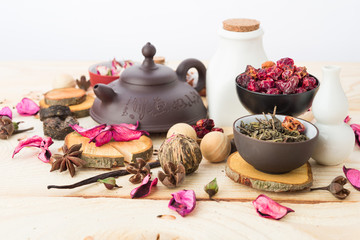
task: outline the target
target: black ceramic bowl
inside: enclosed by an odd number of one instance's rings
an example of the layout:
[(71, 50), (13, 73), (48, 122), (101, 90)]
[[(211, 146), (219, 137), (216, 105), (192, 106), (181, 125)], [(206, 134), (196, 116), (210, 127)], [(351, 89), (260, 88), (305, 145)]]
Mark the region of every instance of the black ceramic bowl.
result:
[(320, 84), (317, 78), (311, 75), (310, 76), (315, 78), (317, 82), (317, 87), (309, 91), (301, 93), (284, 95), (284, 94), (275, 95), (256, 92), (251, 91), (246, 89), (239, 85), (235, 79), (237, 94), (243, 106), (252, 114), (271, 113), (273, 112), (275, 106), (277, 106), (276, 113), (281, 114), (293, 116), (298, 116), (307, 111), (311, 106), (314, 98), (319, 88)]
[[(258, 170), (263, 172), (276, 174), (288, 172), (301, 166), (309, 160), (315, 148), (319, 130), (310, 122), (296, 118), (299, 121), (306, 127), (305, 133), (309, 139), (303, 142), (292, 142), (286, 143), (272, 142), (255, 139), (241, 133), (238, 128), (241, 122), (248, 123), (257, 121), (256, 118), (260, 119), (264, 119), (264, 115), (258, 114), (260, 115), (250, 115), (242, 117), (236, 120), (233, 125), (234, 139), (237, 150), (243, 159)], [(285, 117), (284, 115), (275, 115), (282, 122)], [(270, 115), (266, 116), (271, 119)]]

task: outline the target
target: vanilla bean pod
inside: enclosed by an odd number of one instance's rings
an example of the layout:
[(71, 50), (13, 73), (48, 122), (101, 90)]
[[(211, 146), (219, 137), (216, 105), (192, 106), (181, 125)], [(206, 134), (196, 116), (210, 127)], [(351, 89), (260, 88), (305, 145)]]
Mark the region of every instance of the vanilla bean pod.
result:
[[(124, 176), (130, 174), (130, 173), (125, 170), (116, 170), (114, 171), (113, 171), (101, 174), (95, 176), (81, 181), (70, 185), (48, 185), (47, 188), (50, 189), (54, 188), (59, 189), (71, 189), (97, 182), (99, 178), (100, 179), (103, 179), (111, 177), (118, 178), (116, 177)], [(158, 161), (154, 161), (156, 162), (149, 162), (150, 168), (156, 168), (160, 166), (160, 162)]]

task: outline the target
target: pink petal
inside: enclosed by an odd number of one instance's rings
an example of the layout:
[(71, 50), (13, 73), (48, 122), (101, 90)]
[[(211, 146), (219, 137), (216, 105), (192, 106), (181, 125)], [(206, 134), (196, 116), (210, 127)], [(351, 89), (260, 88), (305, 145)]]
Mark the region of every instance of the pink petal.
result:
[(112, 76), (120, 76), (121, 72), (121, 70), (114, 69), (112, 68), (111, 70)]
[(349, 115), (347, 116), (346, 117), (344, 120), (345, 123), (348, 123), (351, 119)]
[(277, 220), (281, 219), (282, 218), (290, 212), (294, 212), (294, 210), (293, 210), (282, 205), (281, 205), (270, 198), (263, 194), (261, 194), (252, 202), (259, 216), (266, 218), (271, 218)]
[[(149, 135), (149, 133), (145, 131), (135, 130), (133, 130), (119, 124), (120, 125), (111, 125), (112, 127), (112, 131), (114, 140), (117, 141), (129, 141), (138, 139), (144, 134)], [(129, 124), (124, 124), (127, 125)]]
[(117, 61), (116, 61), (115, 57), (112, 61), (112, 68), (117, 69), (122, 68), (122, 65)]
[(130, 194), (132, 198), (140, 198), (148, 196), (150, 194), (152, 187), (157, 185), (158, 180), (156, 177), (153, 181), (149, 180), (151, 179), (151, 175), (149, 173), (143, 180), (140, 186), (132, 190)]
[(0, 116), (6, 116), (10, 118), (11, 120), (12, 118), (12, 112), (10, 108), (8, 107), (3, 107), (0, 111)]
[(35, 115), (39, 112), (40, 108), (35, 102), (28, 98), (23, 98), (16, 106), (16, 108), (19, 114), (23, 116), (28, 116)]
[(353, 129), (355, 136), (356, 143), (360, 148), (360, 125), (358, 124), (352, 124), (349, 126)]
[(119, 126), (125, 127), (132, 130), (136, 130), (139, 126), (139, 120), (138, 122), (137, 120), (136, 125), (123, 123), (122, 124), (114, 125), (111, 126), (116, 126), (114, 127)]
[(176, 211), (183, 217), (187, 215), (192, 212), (196, 205), (196, 199), (195, 192), (192, 190), (181, 190), (181, 191), (171, 194), (172, 195), (172, 199), (170, 201), (168, 205), (169, 208)]
[(110, 141), (112, 137), (111, 126), (107, 126), (106, 128), (101, 131), (98, 135), (91, 139), (90, 140), (89, 142), (95, 142), (95, 145), (98, 147), (103, 145), (109, 142), (111, 142)]
[(343, 171), (346, 177), (351, 184), (354, 188), (360, 191), (360, 171), (356, 169), (350, 168), (346, 168), (344, 165), (343, 167)]
[(15, 154), (16, 154), (22, 149), (25, 147), (36, 147), (41, 149), (41, 151), (38, 156), (39, 159), (44, 162), (48, 162), (50, 161), (51, 153), (48, 148), (49, 146), (53, 144), (53, 142), (51, 138), (50, 137), (46, 138), (43, 138), (39, 136), (35, 135), (35, 136), (19, 142), (18, 146), (15, 149), (12, 158), (13, 158)]
[(90, 139), (92, 139), (96, 137), (106, 126), (106, 124), (102, 124), (89, 129), (85, 129), (78, 125), (70, 125), (70, 127), (82, 136), (86, 137)]
[(97, 66), (96, 68), (97, 74), (104, 76), (111, 75), (111, 71), (110, 68), (109, 68), (105, 66)]

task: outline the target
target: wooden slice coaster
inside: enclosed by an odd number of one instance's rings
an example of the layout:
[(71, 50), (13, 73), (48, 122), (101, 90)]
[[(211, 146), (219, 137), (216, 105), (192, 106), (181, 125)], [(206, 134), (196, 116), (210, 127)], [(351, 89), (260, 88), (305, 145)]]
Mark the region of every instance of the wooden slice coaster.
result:
[(63, 88), (61, 89), (54, 89), (44, 94), (45, 102), (46, 104), (51, 105), (60, 105), (67, 106), (76, 105), (81, 103), (85, 101), (86, 97), (86, 93), (83, 89), (71, 88)]
[(85, 167), (102, 168), (108, 168), (119, 167), (124, 166), (124, 161), (129, 162), (133, 161), (137, 158), (142, 158), (146, 161), (150, 159), (152, 155), (153, 151), (153, 146), (152, 141), (149, 137), (145, 136), (141, 136), (138, 140), (134, 140), (126, 142), (120, 142), (112, 141), (99, 147), (95, 147), (95, 143), (89, 143), (89, 138), (83, 137), (76, 132), (72, 132), (65, 137), (64, 143), (67, 147), (71, 147), (72, 145), (82, 143), (82, 148), (83, 152), (81, 158), (86, 161)]
[(266, 191), (277, 192), (299, 191), (310, 187), (312, 184), (313, 178), (310, 164), (308, 162), (302, 166), (290, 172), (282, 174), (269, 174), (258, 171), (254, 167), (249, 164), (240, 156), (237, 151), (229, 156), (227, 161), (226, 168), (226, 172), (227, 176), (236, 182), (252, 187), (252, 188)]
[[(91, 96), (87, 95), (85, 101), (79, 104), (75, 105), (69, 106), (70, 110), (76, 118), (79, 118), (89, 116), (89, 111), (93, 104), (95, 98)], [(44, 99), (43, 98), (40, 102), (40, 108), (43, 109), (50, 107), (50, 105), (46, 104)]]

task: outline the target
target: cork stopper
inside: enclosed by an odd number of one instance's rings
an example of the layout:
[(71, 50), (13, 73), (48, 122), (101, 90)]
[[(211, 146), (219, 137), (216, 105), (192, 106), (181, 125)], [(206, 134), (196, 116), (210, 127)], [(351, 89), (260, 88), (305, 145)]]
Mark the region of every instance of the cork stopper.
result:
[(223, 22), (223, 29), (234, 32), (249, 32), (257, 30), (260, 26), (260, 22), (254, 19), (228, 19), (224, 21)]
[(165, 64), (165, 57), (161, 56), (154, 56), (153, 60), (154, 60), (155, 63), (160, 64)]

